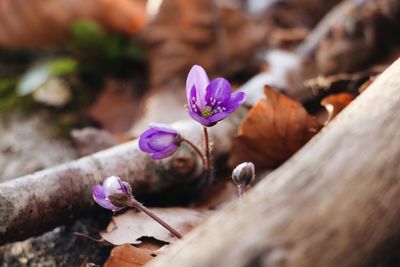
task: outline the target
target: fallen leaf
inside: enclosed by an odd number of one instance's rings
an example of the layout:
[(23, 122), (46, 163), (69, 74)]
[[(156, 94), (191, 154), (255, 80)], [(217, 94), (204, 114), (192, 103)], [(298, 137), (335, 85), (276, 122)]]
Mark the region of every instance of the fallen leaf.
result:
[(356, 98), (355, 97), (354, 95), (349, 93), (339, 93), (341, 94), (330, 95), (321, 100), (321, 105), (326, 109), (328, 113), (328, 117), (325, 123), (325, 124), (329, 122), (339, 113), (352, 101)]
[(265, 96), (255, 104), (242, 124), (239, 129), (238, 135), (235, 139), (229, 162), (231, 167), (236, 165), (245, 161), (251, 161), (259, 168), (265, 167), (270, 168), (276, 167), (285, 161), (298, 150), (322, 128), (322, 125), (317, 121), (316, 117), (309, 115), (302, 105), (268, 86), (265, 86), (264, 90)]
[[(133, 210), (128, 210), (127, 212), (113, 217), (106, 230), (101, 232), (100, 236), (107, 241), (115, 245), (120, 245), (126, 243), (137, 244), (141, 243), (140, 239), (143, 237), (152, 237), (158, 240), (170, 243), (176, 241), (176, 237), (171, 234), (164, 228), (144, 213)], [(152, 211), (157, 215), (177, 230), (183, 235), (187, 233), (204, 220), (212, 212), (193, 210), (195, 209), (183, 208), (153, 208)]]
[(113, 134), (119, 134), (128, 131), (139, 110), (138, 107), (139, 100), (133, 89), (130, 85), (117, 82), (118, 81), (109, 80), (105, 86), (105, 88), (98, 97), (95, 103), (89, 108), (89, 115), (101, 125), (103, 129)]
[(243, 10), (218, 6), (214, 0), (195, 0), (189, 1), (171, 0), (162, 2), (154, 19), (141, 33), (141, 39), (147, 48), (150, 73), (151, 87), (157, 88), (175, 81), (179, 78), (184, 79), (191, 66), (195, 64), (203, 66), (208, 72), (213, 73), (220, 69), (221, 63), (225, 74), (234, 72), (240, 69), (248, 68), (250, 62), (248, 57), (256, 48), (265, 44), (266, 29), (247, 16)]
[[(4, 0), (0, 2), (1, 6), (0, 11), (0, 45), (12, 47), (32, 47), (64, 40), (69, 37), (71, 25), (78, 20), (92, 20), (109, 29), (129, 34), (137, 32), (143, 28), (147, 22), (146, 1), (142, 0), (90, 0), (82, 1), (72, 0), (50, 1), (30, 1), (28, 6), (24, 0)], [(51, 24), (51, 30), (47, 29)]]
[(144, 248), (140, 248), (133, 246), (129, 244), (123, 244), (112, 249), (110, 256), (106, 262), (104, 266), (107, 267), (137, 267), (145, 265), (149, 261), (154, 258), (154, 251), (150, 249)]

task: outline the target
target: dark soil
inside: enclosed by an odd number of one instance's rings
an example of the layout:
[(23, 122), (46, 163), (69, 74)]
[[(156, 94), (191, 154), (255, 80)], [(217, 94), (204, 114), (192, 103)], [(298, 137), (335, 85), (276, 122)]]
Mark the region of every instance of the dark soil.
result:
[(31, 238), (25, 241), (8, 244), (0, 247), (0, 266), (5, 267), (29, 266), (36, 267), (40, 266), (45, 267), (51, 267), (55, 266), (60, 267), (66, 266), (70, 267), (79, 266), (85, 266), (89, 263), (95, 263), (91, 266), (102, 266), (109, 255), (110, 251), (112, 247), (107, 245), (90, 240), (83, 237), (75, 236), (74, 232), (82, 233), (97, 238), (99, 230), (103, 229), (104, 222), (104, 218), (99, 220), (89, 219), (81, 219), (71, 224), (59, 227), (40, 236)]

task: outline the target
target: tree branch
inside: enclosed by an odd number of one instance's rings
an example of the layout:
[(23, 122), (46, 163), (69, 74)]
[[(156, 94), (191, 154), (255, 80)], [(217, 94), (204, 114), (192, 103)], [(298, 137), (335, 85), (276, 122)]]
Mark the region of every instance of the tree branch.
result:
[[(115, 175), (130, 183), (133, 188), (133, 193), (142, 195), (163, 192), (171, 188), (184, 188), (197, 183), (201, 175), (203, 166), (200, 159), (190, 147), (184, 143), (172, 157), (159, 161), (154, 161), (146, 154), (140, 151), (137, 145), (137, 141), (132, 141), (54, 168), (48, 169), (0, 184), (0, 245), (11, 241), (20, 240), (41, 233), (76, 217), (86, 213), (94, 206), (91, 196), (91, 189), (95, 184), (100, 183), (108, 176)], [(243, 114), (238, 112), (229, 119), (218, 124), (217, 129), (211, 129), (211, 139), (219, 145), (215, 147), (215, 154), (218, 159), (227, 154), (231, 147), (231, 143)], [(192, 121), (181, 121), (172, 125), (185, 137), (195, 143), (202, 143), (202, 126)]]

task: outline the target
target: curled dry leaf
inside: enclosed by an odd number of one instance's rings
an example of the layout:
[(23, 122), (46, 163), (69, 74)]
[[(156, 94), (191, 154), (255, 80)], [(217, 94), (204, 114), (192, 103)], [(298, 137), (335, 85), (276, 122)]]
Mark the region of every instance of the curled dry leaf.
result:
[[(120, 245), (126, 243), (137, 244), (141, 243), (140, 238), (145, 237), (152, 237), (158, 240), (170, 243), (178, 240), (164, 228), (148, 216), (141, 212), (137, 212), (133, 210), (130, 210), (122, 214), (114, 217), (106, 230), (100, 233), (101, 237), (107, 241), (115, 245)], [(181, 208), (153, 208), (152, 211), (177, 230), (184, 235), (204, 220), (210, 213), (205, 211), (201, 212), (193, 209)]]
[(112, 249), (110, 256), (106, 262), (104, 266), (107, 267), (137, 267), (145, 265), (149, 261), (155, 256), (153, 250), (145, 248), (140, 248), (127, 244), (123, 244)]
[(328, 118), (325, 123), (325, 124), (329, 122), (339, 113), (352, 101), (355, 99), (355, 95), (348, 93), (339, 93), (341, 94), (330, 95), (326, 97), (321, 101), (321, 105), (327, 110), (328, 114)]
[(250, 111), (247, 117), (240, 127), (234, 144), (229, 163), (233, 166), (245, 161), (251, 161), (259, 168), (272, 168), (276, 167), (282, 163), (298, 150), (322, 128), (322, 125), (317, 121), (316, 117), (309, 115), (303, 106), (298, 102), (267, 86), (266, 85), (264, 91), (265, 97), (258, 101)]

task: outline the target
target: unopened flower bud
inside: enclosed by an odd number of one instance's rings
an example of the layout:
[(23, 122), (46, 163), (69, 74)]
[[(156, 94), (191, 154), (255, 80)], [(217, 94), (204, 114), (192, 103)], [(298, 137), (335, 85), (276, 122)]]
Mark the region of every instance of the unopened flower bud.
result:
[(130, 187), (128, 183), (122, 181), (119, 177), (112, 176), (105, 179), (102, 185), (99, 184), (93, 187), (93, 197), (96, 203), (104, 208), (109, 209), (113, 211), (117, 211), (126, 206), (127, 202), (131, 196), (131, 191)]
[(246, 186), (250, 184), (254, 181), (255, 177), (255, 167), (253, 163), (249, 162), (245, 162), (240, 164), (233, 170), (232, 174), (232, 178), (234, 183), (239, 186)]
[(164, 124), (160, 124), (152, 123), (149, 129), (142, 133), (139, 139), (139, 148), (144, 152), (151, 154), (152, 159), (162, 159), (171, 156), (177, 150), (181, 143), (182, 139), (178, 132), (172, 128)]

